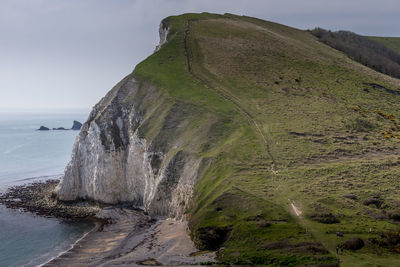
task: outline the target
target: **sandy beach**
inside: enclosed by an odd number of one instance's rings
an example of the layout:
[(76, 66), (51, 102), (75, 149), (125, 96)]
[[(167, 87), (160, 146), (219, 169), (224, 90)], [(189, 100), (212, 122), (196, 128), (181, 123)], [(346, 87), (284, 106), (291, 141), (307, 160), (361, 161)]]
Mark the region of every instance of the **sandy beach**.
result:
[(56, 185), (55, 181), (42, 183), (36, 183), (28, 186), (14, 187), (0, 197), (1, 203), (10, 208), (24, 210), (48, 217), (54, 217), (66, 220), (88, 220), (96, 222), (94, 228), (78, 240), (71, 249), (59, 255), (41, 266), (138, 266), (142, 265), (153, 266), (167, 265), (172, 266), (197, 265), (203, 263), (215, 261), (215, 252), (198, 252), (190, 238), (187, 222), (182, 220), (168, 219), (157, 220), (150, 217), (143, 211), (126, 205), (118, 206), (102, 206), (92, 203), (81, 202), (71, 203), (58, 202), (51, 197), (52, 188)]
[(101, 211), (98, 215), (101, 218), (106, 218), (112, 221), (111, 223), (97, 226), (71, 249), (57, 258), (44, 265), (45, 266), (121, 266), (150, 265), (154, 266), (165, 265), (171, 266), (194, 265), (206, 262), (214, 261), (214, 253), (206, 253), (195, 256), (198, 251), (194, 246), (188, 235), (186, 222), (170, 219), (156, 221), (151, 219), (141, 211), (124, 208), (109, 208)]

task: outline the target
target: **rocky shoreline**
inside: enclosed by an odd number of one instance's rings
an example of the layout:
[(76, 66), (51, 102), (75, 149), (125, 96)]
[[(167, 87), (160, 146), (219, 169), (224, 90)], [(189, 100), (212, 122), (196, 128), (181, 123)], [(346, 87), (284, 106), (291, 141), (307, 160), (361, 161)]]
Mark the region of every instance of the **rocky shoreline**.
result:
[(43, 182), (36, 182), (32, 184), (12, 187), (5, 193), (0, 195), (0, 203), (9, 208), (34, 213), (40, 216), (55, 218), (72, 221), (94, 221), (95, 225), (92, 230), (75, 243), (72, 248), (42, 266), (112, 266), (173, 265), (177, 266), (188, 265), (198, 265), (215, 261), (215, 252), (200, 253), (195, 247), (188, 234), (187, 222), (173, 219), (157, 220), (153, 219), (143, 211), (134, 208), (130, 205), (120, 205), (108, 206), (90, 202), (65, 202), (57, 200), (54, 196), (53, 192), (59, 181), (54, 179)]
[(62, 202), (57, 200), (52, 193), (59, 182), (59, 180), (52, 179), (54, 180), (48, 180), (44, 182), (35, 182), (31, 184), (11, 187), (4, 193), (0, 195), (0, 204), (2, 204), (6, 207), (12, 209), (16, 209), (37, 214), (39, 216), (56, 218), (75, 221), (86, 220), (95, 220), (95, 215), (101, 210), (101, 206), (99, 204), (86, 202)]

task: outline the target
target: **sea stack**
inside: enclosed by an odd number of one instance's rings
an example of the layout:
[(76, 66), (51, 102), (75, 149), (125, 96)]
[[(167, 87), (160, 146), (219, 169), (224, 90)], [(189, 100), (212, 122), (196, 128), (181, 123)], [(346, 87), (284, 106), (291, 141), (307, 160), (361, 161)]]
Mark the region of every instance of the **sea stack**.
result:
[(83, 124), (78, 121), (74, 120), (73, 123), (73, 125), (71, 129), (74, 130), (80, 130), (82, 126), (82, 125)]

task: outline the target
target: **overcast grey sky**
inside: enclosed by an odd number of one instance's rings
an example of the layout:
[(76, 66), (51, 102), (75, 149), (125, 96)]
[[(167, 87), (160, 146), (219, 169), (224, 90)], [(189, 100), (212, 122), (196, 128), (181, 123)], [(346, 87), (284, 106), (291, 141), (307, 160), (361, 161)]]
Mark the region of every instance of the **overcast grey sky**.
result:
[(93, 0), (0, 0), (0, 109), (9, 108), (34, 108), (47, 109), (90, 108), (117, 82), (133, 70), (134, 66), (152, 53), (158, 41), (158, 26), (161, 19), (167, 16), (188, 12), (199, 12), (230, 13), (253, 16), (303, 29), (321, 27), (334, 30), (343, 29), (367, 35), (400, 36), (400, 1), (396, 0), (257, 0)]

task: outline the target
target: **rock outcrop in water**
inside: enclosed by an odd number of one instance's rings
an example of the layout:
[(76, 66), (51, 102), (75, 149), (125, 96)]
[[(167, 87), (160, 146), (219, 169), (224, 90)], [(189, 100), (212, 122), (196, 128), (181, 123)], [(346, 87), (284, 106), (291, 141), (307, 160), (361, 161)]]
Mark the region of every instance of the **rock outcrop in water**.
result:
[(36, 130), (43, 131), (49, 131), (50, 129), (49, 128), (44, 126), (40, 126), (40, 128)]
[[(74, 120), (73, 123), (73, 127), (72, 125), (71, 129), (67, 129), (63, 127), (56, 127), (52, 128), (52, 130), (80, 130), (82, 126), (82, 125), (83, 124), (78, 121)], [(45, 131), (49, 131), (50, 129), (50, 128), (44, 126), (40, 126), (40, 128), (36, 130)]]
[[(83, 125), (75, 143), (71, 160), (67, 167), (59, 185), (56, 189), (55, 193), (60, 200), (69, 201), (79, 199), (89, 199), (106, 203), (132, 202), (134, 206), (143, 208), (154, 216), (164, 216), (181, 217), (188, 203), (201, 166), (202, 160), (190, 150), (184, 148), (182, 127), (186, 124), (188, 119), (185, 115), (185, 111), (188, 107), (181, 103), (170, 104), (160, 90), (150, 84), (142, 85), (131, 75), (124, 79), (111, 90), (93, 109), (87, 122)], [(166, 36), (161, 35), (162, 40), (166, 41)]]
[(82, 126), (82, 125), (83, 124), (78, 121), (74, 120), (73, 122), (73, 126), (70, 128), (73, 130), (80, 130)]

